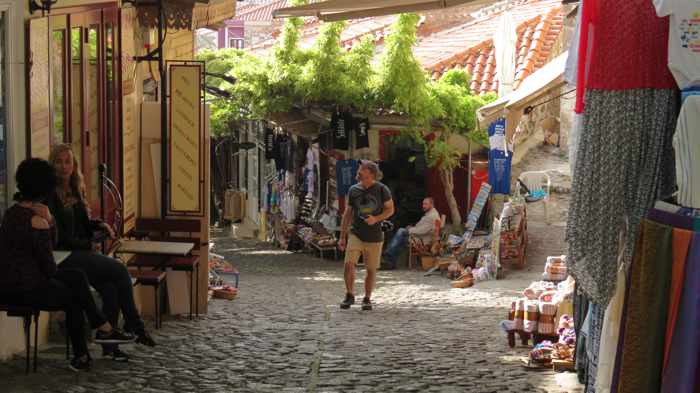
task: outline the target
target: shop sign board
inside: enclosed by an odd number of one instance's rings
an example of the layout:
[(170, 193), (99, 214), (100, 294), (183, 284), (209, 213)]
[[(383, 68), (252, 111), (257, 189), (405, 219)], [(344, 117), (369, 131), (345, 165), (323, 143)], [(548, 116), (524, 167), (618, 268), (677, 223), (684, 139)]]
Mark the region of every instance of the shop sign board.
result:
[(169, 66), (170, 84), (170, 101), (169, 170), (169, 209), (172, 214), (203, 214), (203, 185), (202, 122), (201, 90), (202, 70), (202, 64), (173, 64)]
[(139, 153), (139, 145), (140, 137), (139, 133), (137, 107), (138, 103), (137, 94), (134, 87), (136, 75), (133, 58), (136, 54), (134, 40), (134, 25), (136, 14), (134, 7), (121, 8), (122, 79), (122, 109), (123, 141), (122, 159), (123, 171), (122, 179), (123, 195), (123, 233), (129, 233), (135, 226), (138, 205), (140, 177), (139, 164), (140, 160)]

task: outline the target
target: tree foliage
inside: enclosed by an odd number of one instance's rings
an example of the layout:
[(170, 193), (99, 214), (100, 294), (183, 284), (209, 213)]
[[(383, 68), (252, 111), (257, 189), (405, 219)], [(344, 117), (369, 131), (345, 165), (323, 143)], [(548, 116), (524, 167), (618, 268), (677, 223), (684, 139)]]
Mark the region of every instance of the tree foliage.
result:
[(433, 119), (440, 117), (442, 112), (440, 107), (431, 96), (427, 75), (413, 54), (413, 47), (416, 42), (416, 32), (419, 19), (418, 14), (401, 14), (396, 22), (392, 27), (391, 33), (386, 39), (386, 46), (381, 57), (375, 89), (375, 96), (378, 102), (385, 108), (390, 109), (406, 115), (410, 118), (412, 126), (427, 127)]
[[(431, 81), (413, 54), (419, 17), (415, 14), (401, 14), (393, 26), (378, 64), (373, 64), (375, 46), (371, 37), (366, 37), (347, 51), (342, 47), (341, 35), (345, 27), (345, 22), (323, 23), (315, 43), (311, 49), (300, 49), (300, 32), (303, 22), (300, 18), (288, 18), (269, 59), (261, 59), (247, 52), (234, 49), (200, 52), (197, 59), (206, 61), (207, 71), (229, 75), (236, 79), (236, 83), (231, 84), (219, 78), (207, 77), (206, 84), (231, 92), (231, 98), (212, 100), (212, 132), (217, 135), (227, 132), (233, 122), (243, 119), (262, 118), (272, 113), (287, 111), (296, 105), (338, 105), (358, 112), (369, 113), (382, 109), (389, 109), (401, 113), (411, 120), (405, 134), (422, 141), (423, 133), (438, 121), (444, 131), (428, 148), (432, 163), (452, 167), (455, 162), (453, 148), (447, 143), (448, 135), (456, 134), (465, 135), (477, 143), (488, 143), (483, 133), (475, 133), (475, 110), (492, 99), (485, 96), (474, 96), (469, 93), (470, 76), (462, 70), (448, 71), (439, 81)], [(305, 0), (294, 0), (293, 5), (305, 4)]]

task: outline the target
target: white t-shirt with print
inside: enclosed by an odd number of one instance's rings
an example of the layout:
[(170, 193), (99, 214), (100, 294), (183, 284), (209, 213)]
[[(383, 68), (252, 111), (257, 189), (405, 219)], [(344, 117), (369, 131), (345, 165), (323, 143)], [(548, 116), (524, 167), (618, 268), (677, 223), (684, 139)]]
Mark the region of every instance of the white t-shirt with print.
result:
[(669, 68), (681, 89), (700, 84), (700, 0), (653, 0), (658, 17), (670, 16), (669, 49), (668, 62)]

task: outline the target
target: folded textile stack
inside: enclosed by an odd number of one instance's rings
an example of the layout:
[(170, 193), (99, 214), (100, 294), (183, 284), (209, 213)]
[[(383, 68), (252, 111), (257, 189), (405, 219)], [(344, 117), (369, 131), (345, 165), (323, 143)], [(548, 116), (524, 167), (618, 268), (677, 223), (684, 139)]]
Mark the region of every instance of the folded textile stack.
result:
[(540, 281), (536, 282), (533, 282), (529, 287), (524, 290), (523, 294), (527, 299), (534, 300), (539, 300), (540, 297), (545, 291), (556, 290), (556, 285), (550, 282), (546, 281)]
[(566, 265), (566, 256), (562, 256), (552, 257), (553, 256), (548, 257), (543, 275), (543, 280), (554, 281), (563, 281), (567, 279), (568, 275), (568, 269)]
[(539, 301), (529, 300), (524, 303), (525, 305), (524, 326), (523, 330), (528, 333), (538, 333), (539, 311)]
[(557, 306), (556, 304), (539, 301), (539, 317), (537, 330), (539, 334), (546, 335), (552, 335), (556, 334), (555, 318), (557, 311)]

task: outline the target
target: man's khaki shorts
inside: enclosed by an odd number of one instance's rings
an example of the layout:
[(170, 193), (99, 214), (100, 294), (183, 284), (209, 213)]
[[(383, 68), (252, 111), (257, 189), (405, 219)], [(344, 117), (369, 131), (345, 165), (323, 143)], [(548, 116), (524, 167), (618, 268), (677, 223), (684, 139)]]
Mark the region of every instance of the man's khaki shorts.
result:
[(356, 236), (350, 233), (348, 240), (345, 256), (345, 263), (356, 265), (361, 255), (363, 256), (363, 261), (365, 265), (366, 269), (375, 271), (379, 268), (380, 264), (383, 245), (383, 242), (363, 242)]

